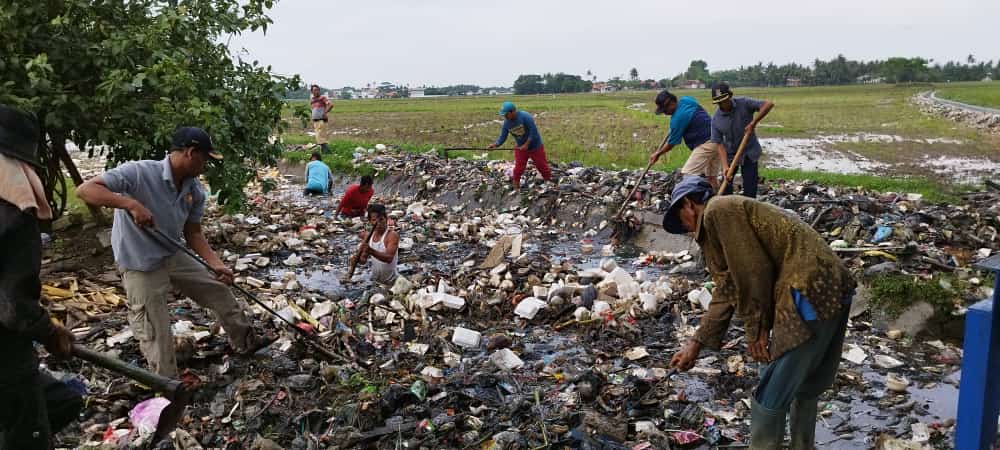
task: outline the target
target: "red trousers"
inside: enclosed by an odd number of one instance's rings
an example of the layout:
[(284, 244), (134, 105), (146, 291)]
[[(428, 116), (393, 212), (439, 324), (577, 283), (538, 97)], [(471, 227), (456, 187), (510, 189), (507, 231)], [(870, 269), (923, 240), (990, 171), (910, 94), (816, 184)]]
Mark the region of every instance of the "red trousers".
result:
[(533, 161), (536, 168), (546, 181), (551, 180), (551, 172), (546, 157), (544, 149), (544, 144), (535, 150), (514, 150), (515, 163), (513, 171), (513, 178), (518, 184), (524, 172), (529, 158)]

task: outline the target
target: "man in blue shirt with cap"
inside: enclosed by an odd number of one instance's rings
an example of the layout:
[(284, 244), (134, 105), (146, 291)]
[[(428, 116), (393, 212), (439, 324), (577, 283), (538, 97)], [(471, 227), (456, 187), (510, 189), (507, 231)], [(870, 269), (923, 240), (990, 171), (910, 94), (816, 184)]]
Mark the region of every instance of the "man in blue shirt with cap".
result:
[(655, 164), (661, 156), (683, 141), (692, 152), (680, 171), (684, 175), (695, 175), (707, 177), (709, 183), (715, 191), (719, 188), (718, 174), (725, 157), (723, 149), (715, 143), (710, 142), (711, 130), (711, 120), (707, 113), (692, 96), (683, 96), (678, 98), (667, 90), (663, 90), (656, 96), (654, 101), (657, 106), (656, 114), (665, 114), (671, 116), (668, 135), (665, 144), (650, 156), (650, 165)]
[[(723, 171), (727, 172), (730, 164), (738, 164), (743, 180), (743, 195), (756, 199), (759, 169), (758, 162), (763, 150), (755, 133), (756, 126), (770, 111), (775, 104), (767, 100), (758, 100), (746, 97), (734, 97), (729, 85), (723, 82), (712, 89), (713, 103), (719, 106), (712, 118), (711, 135), (712, 142), (724, 147), (727, 156)], [(741, 161), (734, 161), (740, 143), (746, 133), (750, 133)], [(731, 182), (723, 194), (733, 193), (733, 185)]]
[(507, 101), (502, 104), (499, 114), (505, 118), (499, 138), (488, 148), (492, 149), (502, 145), (506, 140), (509, 133), (515, 137), (516, 146), (514, 148), (515, 165), (513, 171), (513, 185), (515, 192), (520, 186), (520, 179), (526, 167), (527, 161), (530, 158), (545, 181), (551, 181), (551, 171), (548, 164), (542, 139), (531, 114), (524, 111), (519, 111), (512, 102)]

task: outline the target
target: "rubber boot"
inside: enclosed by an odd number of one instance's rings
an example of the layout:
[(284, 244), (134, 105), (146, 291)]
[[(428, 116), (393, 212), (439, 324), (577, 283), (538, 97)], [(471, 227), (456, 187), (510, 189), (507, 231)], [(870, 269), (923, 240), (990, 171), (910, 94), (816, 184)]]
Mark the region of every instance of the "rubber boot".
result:
[(323, 154), (328, 154), (331, 152), (327, 143), (322, 143), (324, 144), (320, 144), (322, 151)]
[(815, 431), (817, 415), (818, 400), (815, 396), (811, 398), (796, 398), (791, 404), (789, 417), (790, 427), (790, 450), (811, 450), (815, 449)]
[(752, 450), (779, 450), (784, 440), (785, 422), (787, 411), (767, 408), (759, 404), (756, 399), (752, 399), (751, 416), (751, 439), (749, 448)]

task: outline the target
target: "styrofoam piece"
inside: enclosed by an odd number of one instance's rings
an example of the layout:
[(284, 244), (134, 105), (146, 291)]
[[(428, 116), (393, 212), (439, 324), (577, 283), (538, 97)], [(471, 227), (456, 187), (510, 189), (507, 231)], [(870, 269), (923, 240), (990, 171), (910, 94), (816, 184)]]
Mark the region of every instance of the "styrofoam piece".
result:
[(452, 342), (460, 347), (469, 348), (474, 348), (479, 346), (481, 338), (481, 333), (477, 331), (468, 329), (461, 327), (455, 327), (452, 338)]
[(534, 318), (540, 310), (546, 306), (546, 302), (534, 297), (528, 297), (520, 301), (514, 311), (514, 313), (518, 316), (525, 319), (530, 320)]

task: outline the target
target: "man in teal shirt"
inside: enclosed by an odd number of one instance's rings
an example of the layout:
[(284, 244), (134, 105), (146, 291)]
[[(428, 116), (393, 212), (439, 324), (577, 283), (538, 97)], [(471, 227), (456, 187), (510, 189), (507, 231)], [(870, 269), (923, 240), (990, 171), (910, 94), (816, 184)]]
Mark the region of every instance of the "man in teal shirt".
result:
[(721, 147), (711, 142), (711, 119), (705, 110), (690, 96), (678, 97), (664, 89), (655, 98), (656, 114), (665, 114), (671, 116), (669, 124), (669, 133), (665, 143), (650, 156), (650, 165), (655, 164), (661, 156), (683, 141), (692, 152), (681, 169), (682, 175), (697, 175), (706, 178), (713, 190), (717, 191), (719, 187), (718, 174), (725, 160), (725, 154)]
[(306, 166), (306, 174), (305, 172), (306, 184), (305, 193), (311, 195), (324, 195), (331, 191), (333, 182), (330, 169), (321, 159), (321, 154), (318, 152), (313, 152), (311, 156), (310, 161)]

